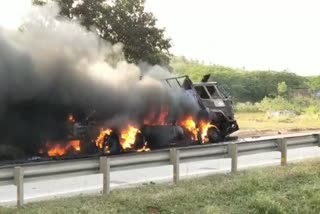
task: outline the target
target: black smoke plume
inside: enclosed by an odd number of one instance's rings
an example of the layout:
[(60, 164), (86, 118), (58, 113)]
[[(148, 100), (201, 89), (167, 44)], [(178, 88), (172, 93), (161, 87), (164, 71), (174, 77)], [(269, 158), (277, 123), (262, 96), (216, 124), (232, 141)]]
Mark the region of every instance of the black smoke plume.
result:
[(48, 139), (54, 140), (66, 137), (65, 122), (69, 114), (73, 114), (78, 121), (84, 120), (92, 111), (96, 111), (96, 117), (103, 119), (107, 124), (114, 125), (126, 124), (131, 121), (138, 121), (151, 111), (160, 111), (162, 105), (169, 106), (169, 111), (175, 115), (182, 115), (193, 110), (194, 106), (186, 99), (180, 91), (168, 89), (159, 79), (171, 76), (169, 72), (158, 66), (139, 66), (127, 63), (123, 58), (121, 44), (112, 45), (100, 39), (96, 33), (87, 31), (75, 21), (68, 21), (58, 16), (59, 8), (54, 4), (50, 3), (42, 7), (33, 7), (18, 30), (7, 30), (0, 27), (0, 145), (14, 145), (19, 147), (28, 154), (34, 155)]

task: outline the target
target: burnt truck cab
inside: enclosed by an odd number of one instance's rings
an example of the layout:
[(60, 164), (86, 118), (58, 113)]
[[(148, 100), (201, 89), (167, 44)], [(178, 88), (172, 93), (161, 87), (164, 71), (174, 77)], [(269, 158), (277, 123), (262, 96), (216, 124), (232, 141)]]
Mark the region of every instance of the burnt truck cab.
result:
[(231, 97), (226, 94), (224, 89), (220, 86), (216, 83), (218, 82), (210, 81), (211, 77), (210, 75), (205, 75), (202, 80), (202, 81), (197, 83), (193, 83), (194, 88), (206, 109), (207, 113), (208, 112), (211, 123), (216, 125), (220, 131), (220, 135), (221, 139), (225, 139), (225, 137), (240, 129), (234, 117), (234, 113), (233, 104)]
[[(185, 90), (186, 94), (198, 104), (199, 108), (199, 112), (198, 119), (204, 116), (214, 125), (218, 128), (218, 141), (223, 141), (227, 136), (236, 131), (240, 129), (234, 117), (233, 103), (231, 97), (226, 94), (224, 89), (220, 86), (219, 86), (217, 82), (211, 81), (211, 75), (209, 74), (203, 77), (201, 82), (193, 83), (188, 76), (183, 76), (165, 79), (170, 88), (174, 88), (179, 87)], [(217, 138), (213, 141), (216, 142)]]
[[(188, 100), (195, 105), (198, 112), (194, 121), (197, 123), (204, 119), (214, 126), (208, 129), (207, 135), (209, 143), (218, 143), (224, 141), (227, 137), (229, 135), (239, 129), (237, 122), (234, 117), (234, 114), (231, 97), (229, 97), (224, 93), (222, 91), (217, 83), (212, 81), (208, 81), (211, 75), (205, 75), (202, 80), (202, 82), (197, 83), (193, 83), (188, 76), (183, 76), (168, 78), (163, 80), (164, 84), (168, 86), (172, 90), (178, 90), (182, 91)], [(181, 126), (174, 119), (165, 125), (157, 126), (151, 125), (143, 125), (141, 132), (144, 138), (152, 149), (171, 146), (180, 146), (194, 144), (199, 144), (203, 143), (201, 136), (198, 132), (197, 140), (192, 140), (188, 134), (191, 134)]]

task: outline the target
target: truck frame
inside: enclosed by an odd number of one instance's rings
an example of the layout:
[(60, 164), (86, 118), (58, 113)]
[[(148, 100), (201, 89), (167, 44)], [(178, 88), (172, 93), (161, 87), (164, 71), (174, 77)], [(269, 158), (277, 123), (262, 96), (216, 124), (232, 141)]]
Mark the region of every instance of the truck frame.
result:
[[(195, 119), (198, 121), (204, 119), (214, 125), (214, 126), (208, 129), (207, 135), (209, 143), (218, 143), (224, 141), (227, 136), (239, 129), (237, 122), (234, 117), (231, 97), (229, 97), (223, 93), (216, 82), (209, 81), (211, 75), (205, 75), (201, 81), (203, 82), (193, 83), (189, 77), (186, 75), (184, 76), (175, 77), (164, 79), (163, 81), (167, 86), (173, 90), (181, 90), (185, 91), (186, 95), (195, 102), (198, 107), (198, 113)], [(141, 131), (137, 134), (133, 149), (137, 150), (142, 149), (146, 141), (152, 150), (166, 147), (179, 146), (194, 144), (201, 144), (202, 140), (199, 134), (197, 140), (192, 139), (188, 136), (188, 132), (179, 125), (174, 120), (165, 125), (142, 125)], [(97, 121), (93, 122), (89, 120), (87, 122), (81, 123), (76, 123), (74, 129), (74, 136), (80, 138), (85, 141), (89, 140), (99, 132), (97, 128), (95, 128)], [(117, 154), (123, 152), (123, 151), (120, 145), (120, 136), (119, 132), (115, 131), (108, 135), (106, 135), (104, 141), (104, 148), (108, 148), (108, 154)]]

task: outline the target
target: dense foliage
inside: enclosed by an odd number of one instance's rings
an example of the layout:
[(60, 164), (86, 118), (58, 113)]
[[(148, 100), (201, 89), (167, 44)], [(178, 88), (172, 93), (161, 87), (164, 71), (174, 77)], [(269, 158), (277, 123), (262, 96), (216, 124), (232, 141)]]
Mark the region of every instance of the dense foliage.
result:
[(311, 89), (316, 91), (320, 91), (320, 75), (318, 76), (313, 76), (308, 78), (310, 82), (310, 87)]

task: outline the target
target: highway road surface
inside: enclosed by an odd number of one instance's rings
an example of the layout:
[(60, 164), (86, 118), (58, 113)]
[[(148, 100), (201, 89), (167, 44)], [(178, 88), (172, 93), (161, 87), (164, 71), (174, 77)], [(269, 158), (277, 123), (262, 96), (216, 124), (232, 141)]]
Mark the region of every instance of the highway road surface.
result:
[[(96, 194), (102, 191), (102, 175), (98, 174), (94, 175), (77, 177), (34, 182), (25, 184), (25, 202), (29, 202), (70, 196), (82, 194)], [(172, 166), (163, 166), (161, 167), (157, 167), (133, 170), (111, 172), (111, 189), (134, 186), (151, 183), (167, 182), (172, 180)], [(230, 172), (230, 159), (218, 159), (220, 160), (215, 160), (196, 162), (192, 163), (180, 164), (180, 173), (181, 179), (197, 176), (202, 176), (210, 174)], [(239, 170), (248, 168), (280, 164), (280, 152), (270, 152), (267, 153), (243, 156), (239, 157), (238, 162), (238, 166)], [(288, 150), (288, 161), (290, 162), (297, 161), (308, 158), (320, 158), (320, 147), (311, 147), (305, 148)], [(16, 204), (16, 187), (12, 185), (7, 186), (0, 186), (0, 205), (12, 205)]]

